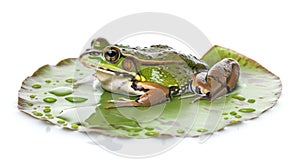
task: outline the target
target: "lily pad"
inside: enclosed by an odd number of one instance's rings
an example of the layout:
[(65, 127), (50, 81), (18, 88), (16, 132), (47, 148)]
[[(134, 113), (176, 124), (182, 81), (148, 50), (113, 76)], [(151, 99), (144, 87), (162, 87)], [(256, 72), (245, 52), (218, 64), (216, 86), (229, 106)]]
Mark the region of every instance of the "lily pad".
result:
[[(227, 126), (257, 117), (275, 105), (281, 93), (281, 83), (279, 78), (256, 62), (234, 51), (219, 46), (215, 46), (206, 53), (202, 59), (210, 66), (224, 58), (233, 58), (238, 61), (241, 67), (241, 75), (236, 89), (232, 92), (212, 102), (206, 100), (202, 100), (196, 103), (190, 104), (191, 99), (184, 99), (180, 100), (175, 96), (171, 101), (150, 107), (131, 107), (111, 109), (105, 109), (109, 104), (105, 101), (113, 99), (115, 100), (124, 96), (103, 91), (100, 87), (95, 87), (93, 82), (85, 83), (77, 87), (73, 87), (74, 82), (84, 80), (87, 76), (91, 76), (95, 71), (85, 68), (76, 58), (63, 60), (55, 66), (46, 65), (38, 69), (32, 76), (25, 79), (19, 92), (19, 109), (24, 112), (38, 119), (47, 121), (65, 128), (87, 132), (91, 132), (111, 136), (140, 138), (172, 136), (189, 137), (196, 137), (205, 134), (209, 134), (222, 129)], [(133, 99), (136, 97), (127, 97)]]

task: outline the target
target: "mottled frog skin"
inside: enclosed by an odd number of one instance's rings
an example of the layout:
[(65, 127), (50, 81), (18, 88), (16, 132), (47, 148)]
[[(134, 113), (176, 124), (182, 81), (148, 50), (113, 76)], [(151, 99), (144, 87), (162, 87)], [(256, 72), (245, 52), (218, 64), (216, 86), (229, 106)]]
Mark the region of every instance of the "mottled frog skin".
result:
[(233, 90), (237, 83), (240, 71), (239, 65), (234, 59), (224, 59), (209, 69), (206, 63), (194, 56), (180, 53), (166, 45), (153, 45), (149, 47), (133, 47), (114, 44), (110, 44), (105, 38), (98, 38), (92, 41), (91, 47), (81, 54), (80, 61), (87, 67), (94, 69), (96, 72), (96, 76), (105, 90), (115, 93), (126, 95), (133, 95), (138, 96), (136, 100), (131, 100), (123, 98), (116, 100), (109, 100), (109, 102), (115, 104), (106, 108), (112, 108), (130, 106), (149, 106), (164, 102), (174, 96), (178, 96), (187, 93), (193, 93), (191, 95), (180, 98), (196, 97), (192, 102), (203, 99), (213, 100)]

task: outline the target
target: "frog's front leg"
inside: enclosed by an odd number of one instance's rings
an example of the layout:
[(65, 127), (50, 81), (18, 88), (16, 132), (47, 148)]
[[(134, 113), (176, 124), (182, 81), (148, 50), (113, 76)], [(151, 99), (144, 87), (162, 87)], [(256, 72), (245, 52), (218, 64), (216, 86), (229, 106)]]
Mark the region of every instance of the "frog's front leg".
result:
[(192, 91), (197, 95), (199, 95), (195, 97), (198, 97), (192, 102), (205, 98), (211, 101), (230, 92), (236, 87), (239, 77), (240, 73), (240, 69), (239, 65), (237, 61), (231, 58), (225, 58), (219, 62), (214, 65), (209, 71), (205, 72), (201, 72), (195, 75), (193, 79), (192, 86)]
[(169, 99), (169, 94), (170, 92), (168, 88), (158, 84), (150, 82), (133, 82), (132, 86), (135, 90), (144, 91), (144, 94), (140, 96), (135, 100), (125, 99), (126, 98), (121, 98), (118, 100), (109, 100), (106, 102), (113, 103), (115, 104), (112, 106), (106, 107), (106, 109), (108, 109), (120, 107), (141, 106), (150, 106), (161, 103)]

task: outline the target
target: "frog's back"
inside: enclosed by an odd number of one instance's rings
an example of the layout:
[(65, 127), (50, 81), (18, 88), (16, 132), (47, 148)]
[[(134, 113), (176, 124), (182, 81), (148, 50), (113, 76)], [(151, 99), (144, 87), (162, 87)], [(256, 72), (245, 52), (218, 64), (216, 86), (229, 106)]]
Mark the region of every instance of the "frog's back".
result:
[(205, 62), (190, 54), (187, 55), (179, 52), (175, 50), (171, 47), (166, 45), (153, 45), (149, 47), (143, 47), (145, 48), (138, 47), (130, 48), (132, 47), (121, 45), (115, 45), (120, 48), (121, 48), (122, 52), (124, 53), (133, 55), (143, 60), (151, 60), (166, 61), (171, 60), (184, 61), (191, 70), (197, 71), (208, 68), (207, 64)]
[(173, 48), (166, 45), (153, 45), (149, 47), (143, 47), (145, 48), (138, 47), (132, 48), (128, 46), (116, 45), (121, 49), (123, 54), (130, 54), (137, 57), (142, 60), (150, 61), (154, 60), (155, 61), (173, 61), (178, 63), (159, 65), (154, 65), (150, 66), (148, 65), (141, 65), (140, 68), (141, 74), (146, 76), (148, 81), (149, 81), (161, 84), (167, 87), (176, 87), (181, 91), (173, 95), (181, 94), (187, 91), (187, 88), (194, 74), (195, 73), (207, 68), (207, 65), (202, 61), (198, 59), (192, 55), (186, 55), (175, 50)]

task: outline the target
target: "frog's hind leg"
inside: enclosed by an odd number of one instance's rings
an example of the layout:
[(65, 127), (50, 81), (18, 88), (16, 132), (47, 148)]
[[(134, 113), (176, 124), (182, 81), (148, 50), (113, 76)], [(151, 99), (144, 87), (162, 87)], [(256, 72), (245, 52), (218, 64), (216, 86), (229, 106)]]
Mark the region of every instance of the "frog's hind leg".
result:
[(132, 85), (133, 88), (137, 90), (143, 91), (146, 92), (135, 100), (125, 99), (127, 98), (121, 98), (117, 100), (109, 100), (106, 102), (111, 103), (115, 103), (113, 104), (115, 105), (106, 107), (106, 109), (116, 108), (121, 107), (140, 106), (150, 106), (161, 103), (169, 99), (169, 94), (170, 92), (168, 88), (158, 84), (149, 82), (134, 82)]
[(210, 86), (211, 90), (209, 96), (209, 100), (213, 100), (230, 92), (237, 86), (238, 81), (240, 74), (240, 69), (239, 65), (237, 61), (231, 58), (225, 58), (219, 62), (214, 65), (208, 72), (207, 78), (207, 82)]
[(195, 92), (194, 97), (197, 97), (191, 102), (193, 103), (201, 99), (207, 99), (211, 101), (232, 91), (236, 86), (239, 78), (240, 72), (240, 68), (238, 62), (233, 59), (229, 58), (226, 58), (217, 63), (206, 72), (202, 72), (195, 75), (193, 79), (192, 88), (192, 92)]

